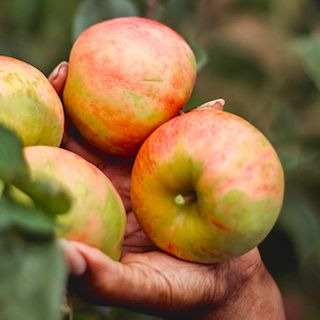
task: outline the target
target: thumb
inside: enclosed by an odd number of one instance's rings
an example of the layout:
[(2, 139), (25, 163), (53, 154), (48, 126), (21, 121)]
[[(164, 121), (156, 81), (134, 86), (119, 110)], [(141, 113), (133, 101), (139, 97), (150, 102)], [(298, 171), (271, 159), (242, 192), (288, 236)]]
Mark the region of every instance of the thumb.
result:
[(48, 79), (51, 84), (54, 88), (60, 97), (62, 95), (63, 89), (66, 81), (68, 70), (68, 63), (64, 61), (65, 62), (61, 62), (52, 72), (49, 76)]
[[(155, 307), (160, 304), (159, 297), (155, 297), (156, 290), (154, 281), (150, 281), (147, 277), (146, 272), (142, 269), (136, 266), (134, 262), (125, 264), (120, 262), (114, 261), (99, 250), (82, 243), (74, 241), (69, 241), (69, 245), (72, 249), (67, 249), (69, 257), (70, 253), (73, 249), (80, 255), (85, 262), (85, 268), (81, 269), (83, 264), (80, 262), (79, 266), (75, 267), (77, 262), (73, 261), (70, 267), (70, 260), (68, 260), (71, 275), (70, 284), (70, 289), (80, 296), (83, 300), (93, 303), (103, 305), (112, 305), (132, 308), (138, 310), (147, 310), (150, 308), (154, 311)], [(81, 274), (79, 269), (83, 271)]]

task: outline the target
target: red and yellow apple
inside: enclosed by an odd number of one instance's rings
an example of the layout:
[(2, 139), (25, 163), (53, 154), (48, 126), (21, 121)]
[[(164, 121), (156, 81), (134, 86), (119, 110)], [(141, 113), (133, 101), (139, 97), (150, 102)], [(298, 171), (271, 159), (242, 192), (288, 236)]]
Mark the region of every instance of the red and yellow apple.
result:
[(69, 151), (59, 148), (43, 146), (32, 146), (24, 149), (24, 153), (28, 164), (30, 168), (32, 178), (48, 178), (56, 181), (62, 185), (71, 196), (72, 202), (72, 207), (68, 212), (59, 216), (58, 220), (60, 227), (57, 233), (60, 236), (70, 240), (77, 240), (98, 248), (114, 259), (120, 258), (126, 221), (126, 216), (124, 207), (120, 197), (110, 181), (99, 169), (79, 156)]
[(111, 154), (125, 156), (135, 154), (139, 147), (151, 132), (179, 112), (190, 96), (196, 76), (196, 66), (194, 54), (184, 39), (170, 28), (156, 21), (135, 17), (127, 17), (105, 21), (92, 26), (79, 35), (71, 51), (69, 62), (69, 71), (63, 95), (63, 99), (66, 111), (84, 138), (91, 144), (101, 150)]
[(132, 206), (138, 221), (146, 234), (158, 247), (184, 260), (206, 263), (221, 262), (243, 254), (258, 245), (270, 231), (275, 223), (282, 205), (284, 188), (284, 177), (281, 164), (275, 151), (265, 136), (252, 125), (243, 119), (233, 114), (212, 108), (207, 105), (172, 119), (155, 130), (141, 147), (134, 164), (132, 175), (131, 194)]
[(36, 68), (24, 62), (10, 57), (0, 56), (0, 122), (17, 133), (25, 146), (36, 145), (42, 145), (59, 146), (62, 139), (64, 127), (64, 115), (62, 105), (60, 99), (52, 86), (44, 75)]

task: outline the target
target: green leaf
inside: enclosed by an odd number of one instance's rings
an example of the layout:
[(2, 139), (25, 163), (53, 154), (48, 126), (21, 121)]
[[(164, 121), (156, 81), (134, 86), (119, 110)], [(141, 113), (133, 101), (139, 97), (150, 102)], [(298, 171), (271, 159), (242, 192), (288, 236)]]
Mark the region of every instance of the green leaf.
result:
[(200, 47), (198, 43), (197, 43), (193, 40), (189, 39), (188, 42), (191, 48), (195, 55), (197, 68), (197, 72), (200, 72), (207, 63), (208, 61), (208, 57), (205, 51)]
[(5, 186), (3, 182), (3, 181), (0, 180), (0, 199), (1, 199), (2, 194), (4, 190)]
[(14, 185), (18, 188), (31, 198), (36, 205), (44, 210), (48, 213), (53, 214), (59, 214), (66, 213), (70, 209), (71, 205), (71, 198), (69, 194), (58, 182), (47, 180), (42, 180), (39, 179), (35, 180), (20, 180)]
[(66, 275), (66, 268), (62, 252), (55, 241), (36, 242), (26, 239), (16, 232), (12, 230), (8, 230), (0, 233), (0, 319), (5, 320), (61, 320), (61, 316), (60, 307), (62, 300)]
[[(300, 266), (306, 265), (305, 263), (314, 253), (319, 247), (320, 239), (320, 221), (314, 208), (310, 204), (303, 194), (298, 188), (291, 187), (287, 187), (284, 205), (282, 212), (279, 219), (279, 224), (288, 235), (293, 242), (296, 251)], [(320, 272), (319, 268), (318, 272)]]
[(318, 34), (314, 34), (314, 35), (297, 38), (293, 43), (293, 50), (301, 57), (303, 61), (305, 66), (305, 70), (310, 77), (315, 83), (320, 90), (320, 37)]
[(31, 197), (36, 204), (50, 214), (60, 214), (68, 211), (71, 205), (71, 199), (68, 193), (57, 182), (48, 180), (31, 180), (29, 174), (29, 169), (23, 155), (22, 143), (15, 133), (1, 125), (0, 126), (0, 180), (3, 180), (0, 184), (0, 196), (2, 192), (3, 184), (11, 184), (22, 190), (26, 194)]
[(118, 17), (131, 16), (138, 16), (139, 14), (137, 7), (133, 3), (128, 0), (83, 0), (76, 11), (73, 23), (73, 29), (72, 36), (74, 40), (76, 39), (81, 32), (90, 26), (96, 23), (101, 21)]
[(16, 230), (30, 238), (52, 238), (54, 235), (55, 222), (38, 209), (26, 206), (16, 202), (11, 199), (9, 195), (3, 195), (0, 200), (0, 233), (6, 230)]
[(22, 144), (20, 140), (15, 133), (0, 124), (0, 180), (2, 180), (6, 183), (11, 183), (18, 179), (28, 179), (29, 175), (28, 171), (28, 167), (24, 159), (22, 148)]
[(315, 207), (311, 205), (311, 204), (302, 192), (302, 191), (297, 188), (288, 187), (287, 190), (285, 200), (284, 207), (280, 216), (279, 223), (280, 227), (284, 230), (291, 240), (298, 260), (299, 271), (305, 287), (314, 288), (320, 284), (320, 221)]

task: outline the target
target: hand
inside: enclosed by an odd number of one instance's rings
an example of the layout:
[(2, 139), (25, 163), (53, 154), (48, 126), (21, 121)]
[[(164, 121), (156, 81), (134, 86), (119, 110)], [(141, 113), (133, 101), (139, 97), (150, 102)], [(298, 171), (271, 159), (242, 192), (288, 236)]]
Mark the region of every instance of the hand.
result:
[[(115, 262), (98, 250), (81, 243), (72, 241), (66, 242), (65, 253), (69, 266), (71, 277), (71, 288), (89, 302), (104, 305), (117, 305), (146, 313), (178, 319), (275, 319), (284, 319), (281, 297), (277, 287), (269, 274), (264, 267), (257, 248), (242, 256), (224, 263), (212, 265), (205, 265), (187, 262), (177, 259), (155, 248), (146, 237), (140, 228), (131, 209), (130, 198), (130, 175), (133, 162), (131, 158), (126, 159), (109, 156), (95, 150), (82, 139), (67, 118), (65, 134), (62, 147), (77, 153), (100, 168), (110, 179), (122, 197), (127, 213), (127, 227), (125, 235), (122, 256), (120, 262)], [(56, 90), (61, 96), (67, 74), (67, 64), (63, 63), (48, 77)]]

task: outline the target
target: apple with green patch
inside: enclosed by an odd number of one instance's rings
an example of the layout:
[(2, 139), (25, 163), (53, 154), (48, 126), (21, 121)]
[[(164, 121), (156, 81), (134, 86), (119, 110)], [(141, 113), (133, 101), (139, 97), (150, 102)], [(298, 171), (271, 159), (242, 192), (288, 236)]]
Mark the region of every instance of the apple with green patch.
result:
[(80, 34), (72, 48), (69, 61), (69, 70), (63, 95), (63, 99), (66, 111), (84, 138), (92, 145), (105, 152), (116, 155), (126, 156), (135, 154), (142, 143), (148, 135), (160, 125), (176, 115), (182, 108), (189, 98), (195, 81), (196, 73), (196, 64), (194, 54), (184, 39), (170, 28), (156, 21), (135, 17), (127, 17), (109, 20), (92, 26)]
[(43, 146), (32, 146), (24, 149), (24, 153), (28, 164), (30, 168), (32, 178), (47, 178), (57, 181), (71, 195), (72, 203), (71, 209), (66, 213), (59, 216), (58, 220), (60, 227), (57, 232), (59, 236), (63, 237), (69, 240), (74, 240), (83, 242), (98, 248), (115, 260), (120, 258), (126, 222), (126, 216), (124, 207), (120, 197), (110, 181), (99, 169), (79, 156), (69, 151), (59, 148)]
[(209, 103), (188, 113), (183, 114), (167, 122), (154, 131), (141, 147), (134, 164), (132, 175), (131, 194), (132, 206), (138, 221), (146, 234), (158, 247), (182, 259), (210, 264), (224, 261), (243, 254), (258, 245), (270, 231), (275, 223), (282, 205), (284, 189), (284, 176), (282, 166), (274, 149), (267, 139), (252, 125), (240, 117), (222, 110), (223, 100)]
[(52, 86), (45, 76), (37, 69), (29, 64), (11, 57), (0, 56), (0, 122), (17, 133), (25, 146), (36, 145), (40, 145), (59, 146), (62, 139), (64, 127), (64, 113), (60, 99)]

